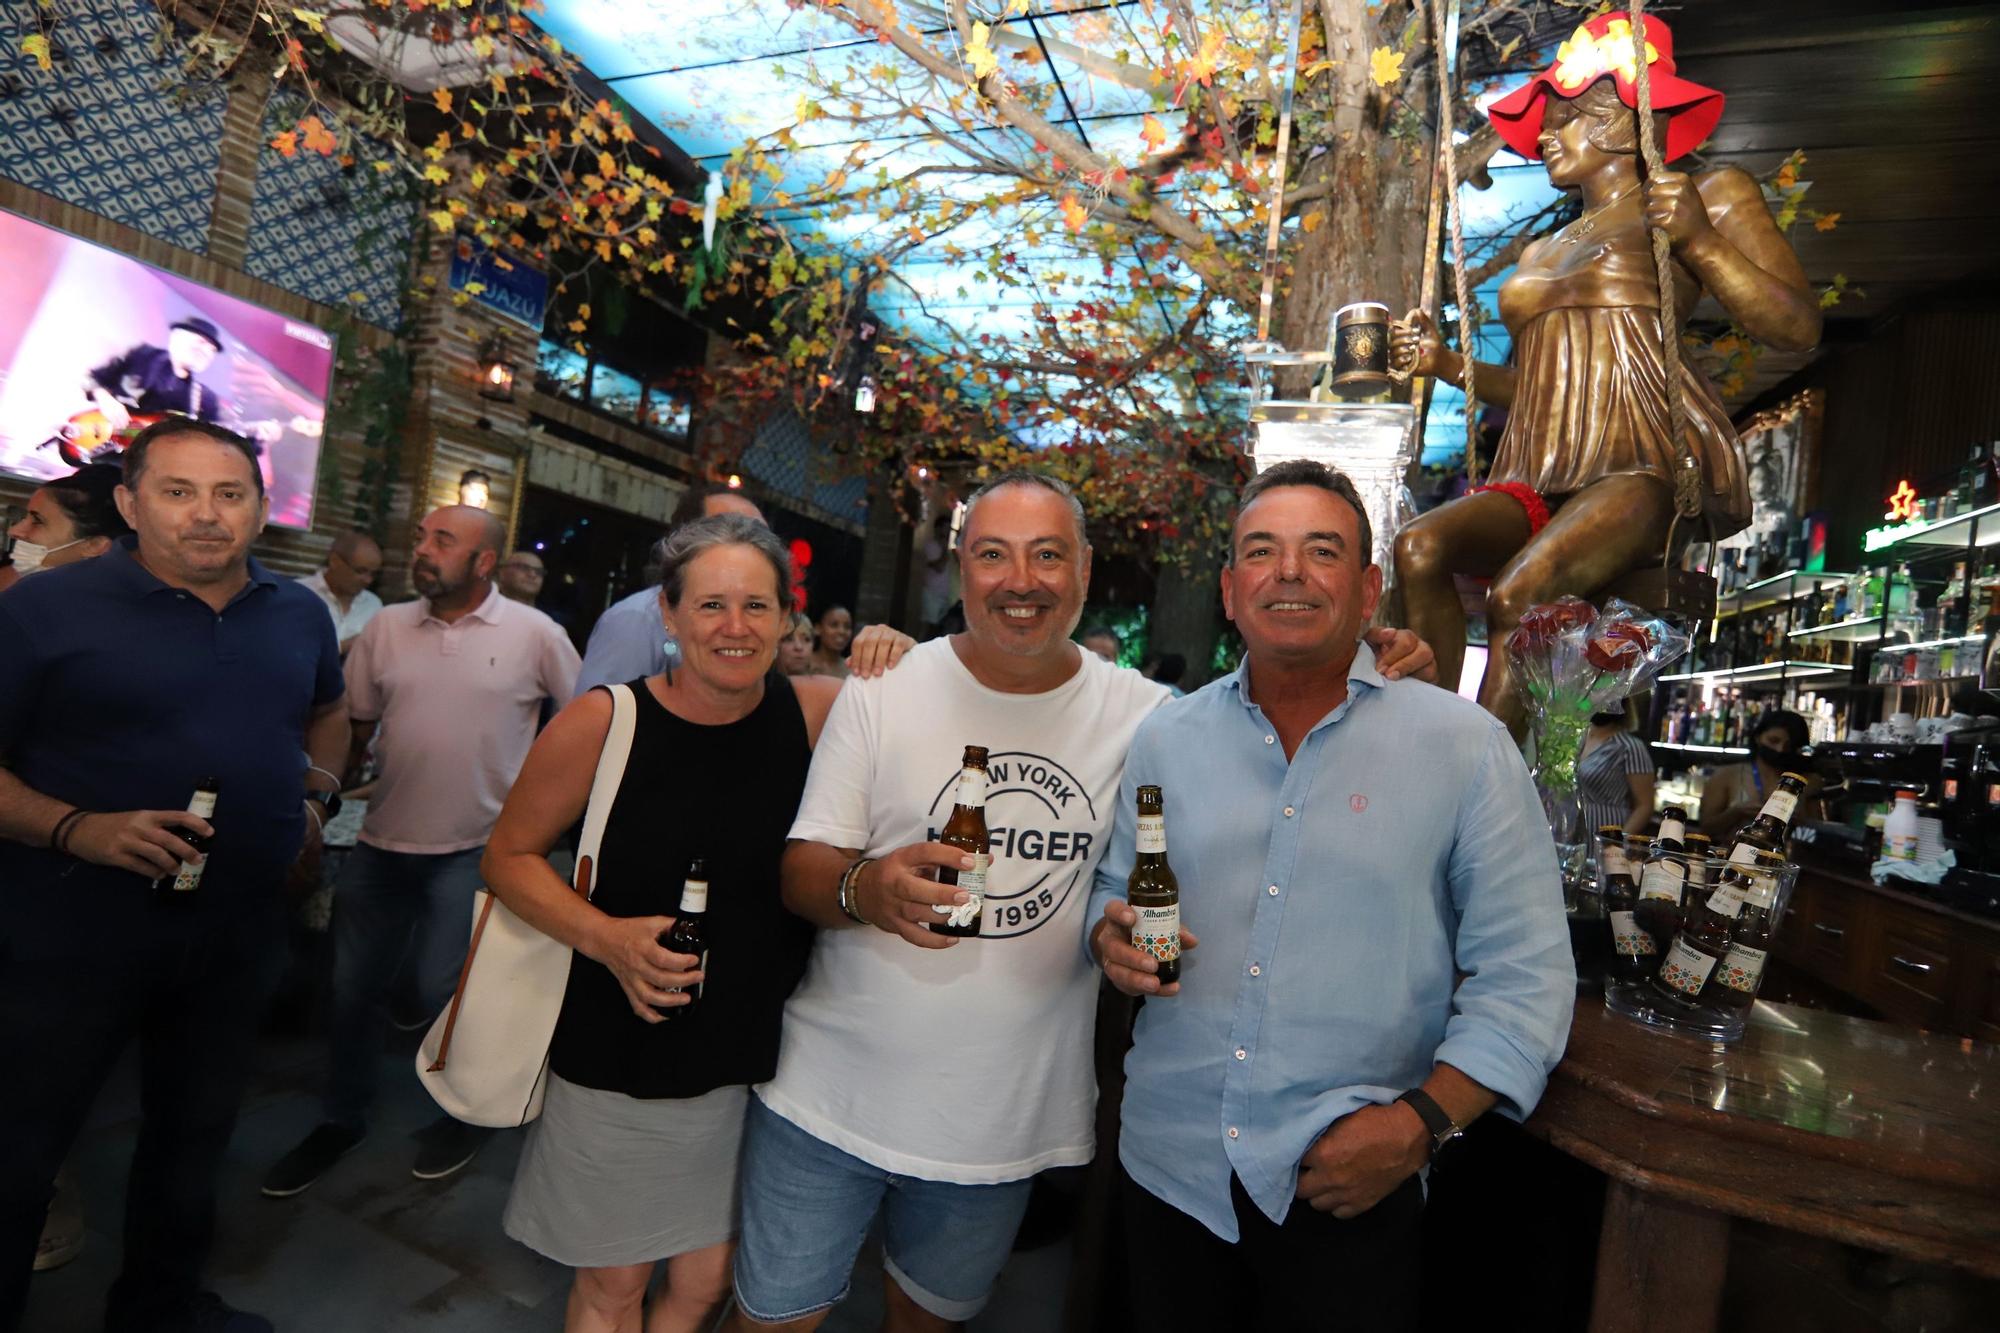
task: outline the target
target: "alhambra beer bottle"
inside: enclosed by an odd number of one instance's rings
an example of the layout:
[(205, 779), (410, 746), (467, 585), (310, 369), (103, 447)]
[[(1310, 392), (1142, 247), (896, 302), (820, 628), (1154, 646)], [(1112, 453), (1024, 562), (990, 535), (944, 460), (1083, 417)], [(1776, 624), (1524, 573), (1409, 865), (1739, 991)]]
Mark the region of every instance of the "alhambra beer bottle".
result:
[(1128, 881), (1127, 901), (1137, 914), (1131, 937), (1133, 946), (1151, 955), (1158, 963), (1157, 977), (1162, 987), (1179, 981), (1181, 967), (1180, 898), (1177, 879), (1167, 860), (1162, 792), (1159, 786), (1145, 785), (1137, 788), (1137, 854)]
[(709, 884), (704, 860), (697, 858), (691, 862), (681, 894), (675, 922), (661, 938), (660, 944), (669, 951), (694, 956), (699, 960), (696, 969), (704, 973), (704, 980), (688, 991), (688, 1004), (681, 1006), (670, 1006), (660, 1010), (668, 1018), (687, 1012), (701, 1001), (709, 952), (705, 921), (708, 906)]
[[(212, 845), (212, 839), (203, 836), (182, 825), (170, 831), (201, 854), (200, 860), (182, 862), (172, 876), (154, 881), (156, 898), (161, 902), (173, 904), (187, 904), (196, 901), (197, 893)], [(204, 820), (213, 820), (219, 793), (219, 780), (213, 777), (202, 777), (199, 781), (187, 807), (187, 812)]]
[(1652, 840), (1650, 853), (1640, 873), (1636, 913), (1639, 924), (1658, 942), (1672, 937), (1680, 925), (1682, 904), (1687, 882), (1687, 847), (1685, 841), (1685, 811), (1678, 807), (1667, 807), (1662, 814), (1659, 830)]
[(975, 862), (973, 869), (939, 868), (939, 884), (954, 885), (968, 894), (969, 901), (959, 906), (934, 905), (933, 910), (942, 918), (929, 926), (933, 933), (961, 937), (977, 937), (980, 933), (986, 880), (991, 861), (989, 837), (984, 810), (988, 787), (987, 748), (968, 744), (964, 749), (954, 808), (937, 841), (972, 855)]
[(1623, 848), (1618, 845), (1620, 827), (1613, 825), (1600, 830), (1601, 862), (1604, 875), (1604, 901), (1613, 943), (1610, 973), (1616, 980), (1642, 981), (1658, 963), (1658, 950), (1655, 939), (1636, 922), (1637, 884), (1633, 871), (1633, 858), (1644, 860), (1647, 841), (1644, 835), (1632, 835)]
[(1735, 866), (1743, 878), (1742, 901), (1735, 915), (1727, 950), (1712, 974), (1712, 980), (1704, 999), (1731, 1009), (1747, 1009), (1755, 999), (1768, 955), (1775, 922), (1778, 882), (1787, 862), (1778, 852), (1758, 852), (1754, 864)]
[(1756, 818), (1737, 834), (1729, 859), (1734, 864), (1758, 864), (1758, 852), (1783, 852), (1796, 806), (1806, 790), (1806, 777), (1794, 772), (1785, 772)]

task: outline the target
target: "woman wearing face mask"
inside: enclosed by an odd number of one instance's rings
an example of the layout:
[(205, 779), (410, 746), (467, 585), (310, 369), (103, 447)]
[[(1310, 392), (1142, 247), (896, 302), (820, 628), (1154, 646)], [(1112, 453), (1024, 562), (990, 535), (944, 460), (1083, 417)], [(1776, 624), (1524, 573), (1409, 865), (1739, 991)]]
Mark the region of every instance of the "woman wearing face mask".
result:
[[(1806, 748), (1810, 737), (1807, 724), (1801, 715), (1787, 710), (1771, 710), (1758, 719), (1753, 734), (1753, 756), (1751, 762), (1728, 765), (1717, 769), (1704, 787), (1699, 822), (1700, 830), (1710, 835), (1718, 846), (1757, 815), (1785, 771), (1800, 771), (1799, 753)], [(1822, 817), (1817, 799), (1808, 795), (1793, 816), (1793, 824)]]
[(1584, 817), (1581, 827), (1586, 833), (1613, 824), (1622, 826), (1627, 834), (1642, 832), (1653, 814), (1655, 787), (1654, 766), (1647, 745), (1629, 730), (1629, 715), (1622, 703), (1613, 703), (1613, 710), (1593, 715), (1577, 766), (1578, 790)]
[(30, 574), (102, 555), (115, 540), (132, 531), (115, 507), (114, 492), (122, 480), (122, 470), (113, 464), (89, 464), (70, 475), (49, 481), (29, 497), (26, 516), (7, 530), (12, 543), (10, 565), (0, 569), (0, 592)]

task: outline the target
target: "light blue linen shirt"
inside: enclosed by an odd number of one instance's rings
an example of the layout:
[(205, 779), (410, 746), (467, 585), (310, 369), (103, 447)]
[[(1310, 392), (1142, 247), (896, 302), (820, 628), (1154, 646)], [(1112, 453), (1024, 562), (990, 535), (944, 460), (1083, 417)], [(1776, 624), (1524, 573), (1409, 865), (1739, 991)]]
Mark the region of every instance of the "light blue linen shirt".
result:
[(1184, 959), (1180, 994), (1144, 1003), (1127, 1060), (1119, 1157), (1135, 1182), (1232, 1242), (1239, 1238), (1229, 1190), (1232, 1171), (1264, 1214), (1281, 1223), (1293, 1203), (1301, 1156), (1332, 1122), (1367, 1104), (1387, 1104), (1446, 1062), (1499, 1095), (1501, 1112), (1518, 1119), (1533, 1109), (1566, 1042), (1576, 983), (1552, 842), (1526, 767), (1501, 724), (1472, 704), (1430, 684), (1383, 680), (1365, 644), (1349, 672), (1349, 697), (1310, 731), (1289, 764), (1273, 727), (1249, 696), (1248, 666), (1160, 709), (1140, 726), (1129, 754), (1110, 847), (1098, 870), (1088, 921), (1100, 920), (1105, 900), (1123, 897), (1134, 858), (1136, 786), (1163, 787), (1169, 858), (1180, 884), (1183, 922), (1201, 941)]
[(665, 634), (659, 607), (659, 589), (649, 585), (611, 605), (598, 619), (589, 637), (576, 690), (579, 695), (595, 686), (622, 683), (660, 673), (670, 665), (678, 665), (679, 650)]

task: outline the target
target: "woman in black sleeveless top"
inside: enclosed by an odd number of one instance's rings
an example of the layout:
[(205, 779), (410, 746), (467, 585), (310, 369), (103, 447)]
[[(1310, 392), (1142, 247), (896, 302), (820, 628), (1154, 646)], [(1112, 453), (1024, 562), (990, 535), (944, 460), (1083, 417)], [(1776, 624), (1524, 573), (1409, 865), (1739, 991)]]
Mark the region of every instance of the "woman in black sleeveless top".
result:
[[(589, 902), (551, 870), (545, 854), (583, 814), (612, 716), (611, 694), (601, 687), (577, 698), (536, 741), (490, 840), (483, 867), (490, 888), (524, 920), (576, 950), (553, 1042), (545, 1110), (531, 1132), (504, 1218), (509, 1235), (578, 1270), (565, 1324), (572, 1331), (633, 1328), (656, 1261), (668, 1259), (668, 1280), (645, 1324), (649, 1333), (702, 1328), (726, 1294), (736, 1218), (738, 1148), (749, 1085), (774, 1073), (783, 1005), (803, 972), (811, 928), (782, 908), (778, 868), (815, 742), (840, 682), (820, 677), (787, 678), (772, 671), (778, 643), (790, 626), (787, 553), (767, 527), (743, 516), (721, 515), (686, 524), (669, 538), (661, 582), (666, 625), (682, 648), (680, 669), (630, 684), (637, 713), (632, 747), (603, 834)], [(691, 860), (703, 859), (710, 887), (706, 922), (708, 966), (664, 948)]]

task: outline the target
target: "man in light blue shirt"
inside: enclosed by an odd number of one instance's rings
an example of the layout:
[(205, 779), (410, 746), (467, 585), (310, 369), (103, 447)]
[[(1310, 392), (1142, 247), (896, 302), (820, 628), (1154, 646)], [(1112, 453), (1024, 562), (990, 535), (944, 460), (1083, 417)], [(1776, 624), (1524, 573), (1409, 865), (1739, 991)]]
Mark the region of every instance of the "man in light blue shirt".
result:
[[(598, 685), (621, 683), (657, 674), (678, 662), (678, 649), (666, 635), (656, 584), (660, 553), (666, 541), (664, 534), (650, 555), (643, 587), (608, 607), (594, 625), (588, 641), (577, 686), (578, 695)], [(737, 513), (764, 523), (766, 518), (751, 500), (721, 482), (687, 489), (669, 520), (668, 535), (687, 521), (720, 513)]]
[[(1366, 514), (1348, 481), (1316, 463), (1271, 468), (1245, 487), (1222, 583), (1226, 609), (1247, 644), (1242, 668), (1150, 716), (1133, 740), (1109, 851), (1097, 871), (1088, 948), (1120, 990), (1145, 997), (1127, 1062), (1120, 1149), (1136, 1299), (1170, 1274), (1173, 1300), (1145, 1302), (1171, 1328), (1319, 1328), (1337, 1311), (1345, 1327), (1407, 1327), (1415, 1318), (1420, 1176), (1435, 1150), (1488, 1108), (1519, 1118), (1532, 1110), (1566, 1042), (1575, 986), (1553, 846), (1523, 761), (1497, 720), (1440, 688), (1382, 677), (1360, 636), (1382, 593)], [(1136, 787), (1162, 786), (1187, 949), (1178, 983), (1161, 986), (1155, 960), (1132, 946), (1125, 883), (1134, 861)]]

